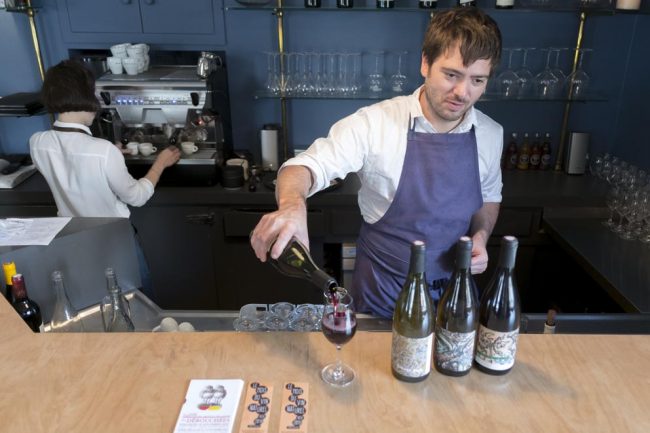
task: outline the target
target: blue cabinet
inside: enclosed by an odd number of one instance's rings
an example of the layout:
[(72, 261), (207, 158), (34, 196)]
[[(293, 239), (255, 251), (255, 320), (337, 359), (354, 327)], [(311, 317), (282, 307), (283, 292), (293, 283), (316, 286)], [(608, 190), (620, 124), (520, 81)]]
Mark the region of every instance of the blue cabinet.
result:
[(201, 45), (207, 47), (225, 45), (225, 29), (223, 7), (223, 0), (56, 0), (63, 37), (66, 42), (85, 45), (110, 44), (125, 42), (143, 42), (153, 44), (168, 44)]

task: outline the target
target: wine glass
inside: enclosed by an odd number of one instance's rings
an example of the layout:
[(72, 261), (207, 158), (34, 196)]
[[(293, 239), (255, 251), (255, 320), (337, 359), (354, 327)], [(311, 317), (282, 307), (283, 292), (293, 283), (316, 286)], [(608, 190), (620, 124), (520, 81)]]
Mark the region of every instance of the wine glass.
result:
[(371, 61), (372, 67), (372, 71), (367, 77), (367, 83), (369, 91), (373, 93), (378, 93), (383, 91), (385, 86), (384, 69), (384, 51), (371, 51), (369, 54)]
[(408, 80), (406, 76), (402, 71), (402, 64), (408, 54), (408, 51), (402, 51), (397, 53), (397, 69), (395, 73), (390, 77), (390, 86), (393, 92), (397, 92), (399, 93), (404, 92), (407, 84)]
[(590, 49), (580, 49), (578, 53), (578, 65), (575, 71), (574, 71), (568, 76), (566, 81), (570, 97), (574, 99), (583, 98), (589, 86), (590, 78), (583, 68), (583, 62), (585, 53), (594, 50)]
[(536, 92), (536, 94), (539, 98), (546, 99), (554, 98), (557, 94), (559, 79), (552, 71), (550, 65), (550, 58), (552, 51), (551, 49), (547, 49), (546, 65), (544, 69), (536, 75), (534, 80)]
[(507, 68), (497, 76), (497, 91), (499, 95), (505, 98), (516, 98), (519, 93), (519, 89), (520, 81), (519, 77), (512, 68), (512, 55), (515, 50), (513, 49), (502, 49), (509, 52), (508, 59)]
[(534, 77), (527, 64), (528, 56), (528, 52), (536, 49), (531, 47), (523, 48), (517, 49), (517, 51), (523, 51), (522, 63), (519, 69), (514, 72), (518, 75), (519, 83), (519, 97), (523, 98), (529, 96), (532, 92), (532, 88), (534, 80)]
[(355, 335), (357, 323), (351, 296), (344, 290), (339, 289), (333, 295), (327, 296), (321, 321), (322, 331), (326, 338), (332, 343), (336, 345), (337, 353), (337, 362), (326, 365), (322, 370), (321, 375), (322, 379), (327, 383), (334, 386), (341, 387), (347, 386), (354, 380), (355, 374), (353, 369), (342, 362), (340, 355), (341, 346), (349, 341)]

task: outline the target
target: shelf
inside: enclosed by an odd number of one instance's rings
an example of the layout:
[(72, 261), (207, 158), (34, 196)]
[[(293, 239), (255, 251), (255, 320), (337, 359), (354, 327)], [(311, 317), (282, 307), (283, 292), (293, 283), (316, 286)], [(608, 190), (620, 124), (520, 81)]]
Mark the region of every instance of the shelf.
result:
[(0, 117), (27, 117), (43, 115), (47, 113), (47, 111), (44, 107), (32, 113), (27, 112), (23, 110), (19, 111), (0, 111)]
[[(375, 12), (379, 13), (402, 12), (408, 12), (431, 13), (440, 10), (449, 9), (448, 7), (444, 7), (429, 9), (414, 7), (404, 7), (397, 6), (393, 8), (378, 8), (371, 6), (356, 6), (352, 8), (338, 8), (334, 6), (325, 6), (318, 8), (307, 8), (303, 6), (285, 6), (279, 8), (273, 4), (260, 6), (226, 6), (224, 10), (243, 11), (270, 11), (275, 13), (279, 11), (288, 12)], [(553, 12), (577, 13), (584, 12), (589, 14), (608, 15), (613, 15), (619, 13), (636, 13), (647, 14), (647, 11), (617, 11), (609, 6), (605, 7), (582, 8), (568, 7), (518, 7), (511, 9), (499, 9), (492, 7), (484, 7), (483, 10), (496, 12), (511, 13), (524, 12), (522, 13)]]
[[(366, 90), (353, 94), (345, 94), (319, 95), (307, 94), (303, 95), (285, 94), (276, 94), (265, 91), (256, 91), (254, 95), (254, 99), (292, 99), (315, 100), (381, 100), (403, 95), (409, 95), (416, 89), (413, 89), (403, 93), (393, 92), (370, 92)], [(501, 96), (493, 94), (485, 94), (478, 102), (577, 102), (605, 102), (608, 100), (604, 95), (598, 94), (593, 94), (578, 98), (569, 99), (565, 97), (551, 98), (535, 98), (531, 97), (519, 98), (505, 98)]]

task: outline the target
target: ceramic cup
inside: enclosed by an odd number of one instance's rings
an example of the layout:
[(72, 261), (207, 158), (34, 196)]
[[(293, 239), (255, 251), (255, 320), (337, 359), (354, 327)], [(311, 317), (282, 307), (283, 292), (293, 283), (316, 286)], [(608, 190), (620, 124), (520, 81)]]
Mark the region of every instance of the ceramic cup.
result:
[(113, 56), (107, 58), (107, 63), (112, 74), (123, 74), (122, 58)]
[(139, 71), (141, 62), (143, 62), (139, 59), (135, 58), (123, 58), (122, 60), (122, 64), (128, 75), (137, 75)]
[(110, 47), (111, 53), (112, 53), (114, 57), (122, 58), (126, 58), (128, 56), (127, 49), (132, 44), (128, 43), (123, 43), (121, 44), (117, 44)]
[(148, 156), (156, 152), (157, 148), (150, 143), (149, 142), (145, 142), (143, 143), (139, 143), (138, 148), (139, 152), (144, 156)]
[(190, 155), (198, 151), (198, 147), (192, 142), (182, 142), (181, 145), (182, 152), (187, 155)]
[(134, 156), (138, 155), (138, 151), (139, 143), (137, 142), (130, 142), (126, 144), (126, 149), (129, 150), (129, 154), (133, 156)]

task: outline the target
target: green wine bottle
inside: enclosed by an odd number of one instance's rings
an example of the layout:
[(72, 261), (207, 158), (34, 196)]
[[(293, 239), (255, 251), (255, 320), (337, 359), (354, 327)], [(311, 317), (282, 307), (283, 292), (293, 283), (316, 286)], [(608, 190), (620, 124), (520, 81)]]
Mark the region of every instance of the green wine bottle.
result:
[(434, 322), (434, 306), (428, 292), (425, 274), (425, 261), (426, 247), (424, 242), (415, 240), (411, 246), (411, 255), (408, 275), (405, 283), (398, 297), (393, 316), (393, 323), (391, 357), (391, 367), (393, 375), (400, 380), (408, 382), (417, 382), (428, 378), (431, 368)]
[(437, 311), (434, 344), (434, 364), (437, 371), (446, 375), (455, 376), (461, 376), (469, 373), (472, 366), (477, 325), (478, 321), (478, 303), (475, 284), (471, 275), (471, 253), (473, 244), (471, 238), (464, 236), (458, 240), (456, 251), (455, 269), (440, 299)]

